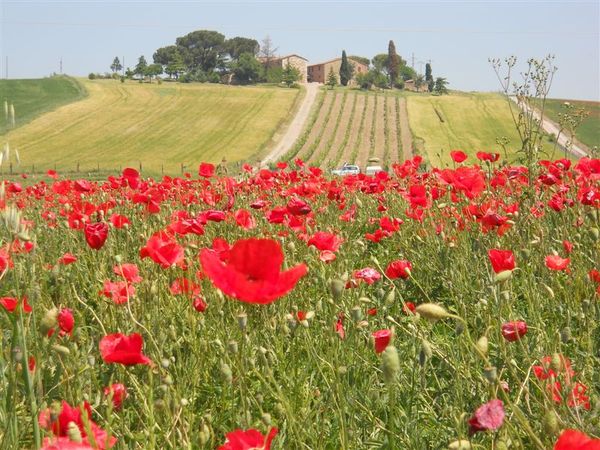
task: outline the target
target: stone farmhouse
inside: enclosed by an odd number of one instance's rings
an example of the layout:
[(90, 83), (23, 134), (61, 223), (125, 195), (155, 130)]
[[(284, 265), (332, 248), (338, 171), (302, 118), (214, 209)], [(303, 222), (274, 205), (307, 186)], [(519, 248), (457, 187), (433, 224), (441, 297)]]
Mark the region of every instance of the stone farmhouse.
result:
[(408, 91), (417, 92), (428, 92), (428, 85), (426, 81), (422, 81), (424, 82), (417, 88), (417, 87), (414, 80), (410, 79), (404, 82), (404, 89)]
[[(326, 83), (326, 81), (331, 69), (339, 80), (339, 73), (342, 57), (318, 64), (308, 66), (307, 76), (308, 74), (308, 82), (313, 82)], [(354, 67), (354, 72), (353, 79), (357, 74), (369, 72), (368, 66), (360, 62), (349, 57), (348, 60)], [(351, 80), (351, 84), (353, 84), (353, 80)]]
[[(296, 54), (290, 54), (290, 55), (275, 57), (270, 60), (268, 65), (272, 68), (275, 67), (279, 67), (285, 69), (289, 63), (290, 67), (295, 67), (300, 73), (300, 77), (298, 81), (301, 83), (307, 83), (307, 66), (308, 60)], [(258, 60), (264, 64), (266, 63), (266, 57), (259, 57)]]

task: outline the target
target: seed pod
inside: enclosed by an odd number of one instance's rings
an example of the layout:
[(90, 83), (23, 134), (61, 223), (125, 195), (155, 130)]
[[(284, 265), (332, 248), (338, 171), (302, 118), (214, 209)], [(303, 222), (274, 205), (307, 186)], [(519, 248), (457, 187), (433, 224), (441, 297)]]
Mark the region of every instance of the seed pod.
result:
[(79, 428), (74, 421), (70, 421), (67, 426), (67, 435), (69, 439), (69, 441), (77, 443), (82, 443), (82, 437), (81, 432)]
[(593, 227), (591, 228), (590, 229), (590, 234), (593, 239), (597, 241), (600, 237), (600, 231), (598, 228), (594, 227)]
[(457, 321), (455, 327), (455, 334), (458, 336), (462, 334), (464, 332), (465, 328), (463, 322)]
[(57, 318), (58, 316), (58, 308), (54, 307), (53, 309), (47, 310), (45, 314), (40, 323), (40, 331), (43, 336), (46, 336), (50, 330), (54, 329), (58, 324)]
[(246, 313), (241, 313), (237, 315), (238, 326), (239, 326), (241, 330), (245, 330), (247, 326), (247, 317)]
[(472, 448), (470, 442), (467, 440), (456, 440), (449, 444), (448, 449), (451, 450), (469, 450)]
[(508, 446), (502, 439), (498, 439), (500, 440), (496, 441), (495, 448), (495, 450), (508, 450)]
[(560, 428), (557, 415), (553, 410), (548, 410), (545, 414), (543, 420), (543, 428), (545, 433), (551, 436), (556, 436), (558, 433)]
[(476, 343), (476, 346), (482, 355), (487, 356), (488, 351), (489, 347), (489, 342), (487, 337), (485, 336), (481, 336)]
[(415, 312), (421, 316), (431, 321), (436, 321), (448, 317), (449, 314), (445, 308), (439, 305), (431, 303), (426, 303), (416, 306)]
[(223, 380), (225, 382), (228, 384), (232, 384), (233, 377), (232, 374), (231, 368), (226, 363), (222, 363), (220, 369), (220, 373)]
[(230, 340), (228, 343), (228, 351), (233, 354), (236, 354), (238, 351), (238, 345), (236, 341), (234, 340)]
[(561, 331), (560, 335), (561, 337), (561, 342), (565, 344), (569, 342), (572, 338), (571, 328), (569, 327), (564, 327)]
[(386, 383), (390, 384), (395, 380), (396, 376), (400, 370), (400, 364), (398, 354), (396, 348), (392, 346), (388, 346), (382, 354), (382, 366), (384, 379)]
[(286, 246), (288, 250), (290, 253), (294, 253), (296, 251), (296, 247), (294, 242), (293, 241), (289, 241)]
[(268, 413), (263, 413), (261, 416), (261, 420), (265, 426), (266, 427), (270, 427), (272, 422), (272, 419), (270, 414)]
[(395, 290), (393, 289), (389, 291), (385, 297), (385, 303), (388, 305), (394, 304), (395, 302)]
[(362, 318), (362, 311), (360, 307), (358, 306), (354, 306), (351, 310), (351, 316), (353, 320), (357, 322), (361, 320)]
[(168, 358), (163, 358), (161, 361), (161, 366), (165, 369), (166, 369), (170, 366), (171, 362)]
[(339, 279), (334, 279), (330, 281), (330, 292), (333, 298), (337, 300), (338, 299), (339, 299), (345, 288), (345, 282)]

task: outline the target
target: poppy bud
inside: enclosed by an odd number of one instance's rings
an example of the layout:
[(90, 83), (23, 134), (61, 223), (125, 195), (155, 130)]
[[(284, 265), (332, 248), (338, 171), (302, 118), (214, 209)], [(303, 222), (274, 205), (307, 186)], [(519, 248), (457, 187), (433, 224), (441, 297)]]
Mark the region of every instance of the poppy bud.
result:
[(45, 336), (58, 325), (58, 308), (55, 307), (47, 311), (41, 321), (40, 326), (40, 331), (43, 336)]
[(554, 291), (548, 286), (546, 284), (542, 283), (541, 284), (546, 290), (549, 294), (552, 299), (556, 298), (555, 297)]
[(77, 443), (82, 443), (82, 437), (81, 432), (79, 428), (75, 422), (71, 421), (70, 421), (67, 426), (67, 435), (69, 439), (69, 441)]
[(449, 314), (445, 308), (439, 305), (431, 303), (425, 303), (419, 305), (415, 308), (415, 312), (421, 316), (431, 321), (436, 321), (448, 317)]
[(296, 249), (295, 243), (293, 241), (289, 241), (286, 246), (290, 253), (294, 253)]
[(393, 289), (389, 291), (385, 297), (385, 303), (388, 305), (394, 304), (395, 302), (395, 290)]
[(236, 354), (238, 351), (238, 345), (236, 341), (234, 340), (230, 340), (228, 343), (228, 351), (233, 354)]
[(456, 440), (449, 444), (448, 449), (451, 450), (469, 450), (472, 448), (470, 442), (467, 440)]
[(226, 363), (222, 363), (220, 369), (220, 373), (222, 378), (227, 384), (231, 384), (233, 379), (231, 368)]
[(384, 351), (382, 355), (382, 367), (384, 379), (387, 384), (391, 383), (394, 381), (397, 374), (400, 370), (400, 364), (398, 354), (396, 348), (392, 346), (388, 346)]
[(457, 336), (462, 334), (463, 333), (465, 328), (463, 322), (457, 321), (455, 327), (455, 333)]
[(56, 344), (52, 346), (52, 349), (61, 355), (66, 356), (68, 356), (70, 353), (69, 347), (68, 349), (67, 347), (60, 345)]
[(600, 231), (598, 228), (594, 227), (590, 228), (590, 233), (591, 237), (595, 240), (598, 240), (600, 237)]
[(483, 356), (487, 356), (488, 351), (489, 347), (489, 342), (487, 337), (485, 336), (481, 336), (476, 343), (476, 346), (479, 351)]
[(419, 363), (421, 367), (424, 367), (427, 361), (431, 358), (432, 354), (432, 350), (430, 345), (427, 340), (423, 340), (421, 344), (421, 346), (419, 354)]
[(330, 290), (331, 294), (334, 299), (339, 299), (345, 287), (345, 282), (339, 279), (335, 279), (330, 281)]
[(261, 420), (266, 427), (270, 427), (271, 425), (272, 419), (270, 414), (268, 413), (263, 413), (261, 416)]
[(150, 293), (153, 295), (157, 295), (158, 293), (158, 285), (157, 287), (156, 283), (152, 283), (150, 290)]
[(174, 385), (173, 384), (173, 380), (171, 376), (167, 374), (164, 378), (164, 383), (168, 386)]
[(560, 354), (556, 353), (554, 353), (551, 358), (550, 368), (555, 372), (557, 373), (561, 371), (562, 367), (562, 358)]
[(572, 339), (571, 328), (569, 327), (565, 327), (560, 333), (562, 343), (566, 344), (567, 343)]
[(508, 447), (506, 443), (502, 440), (497, 440), (495, 446), (495, 450), (508, 450)]
[(543, 420), (543, 428), (545, 433), (551, 436), (554, 436), (558, 434), (560, 427), (558, 422), (558, 418), (556, 414), (553, 410), (550, 410), (545, 413)]
[(346, 375), (348, 370), (346, 366), (339, 366), (337, 369), (338, 375), (343, 375), (341, 376)]
[(510, 279), (512, 275), (513, 271), (511, 270), (505, 270), (495, 274), (494, 278), (494, 282), (497, 283), (501, 283), (506, 281)]
[(488, 382), (488, 383), (492, 384), (496, 381), (497, 377), (497, 371), (496, 367), (492, 366), (490, 366), (485, 368), (483, 373), (484, 377)]
[(161, 361), (161, 366), (166, 369), (170, 366), (170, 360), (166, 358), (163, 358)]

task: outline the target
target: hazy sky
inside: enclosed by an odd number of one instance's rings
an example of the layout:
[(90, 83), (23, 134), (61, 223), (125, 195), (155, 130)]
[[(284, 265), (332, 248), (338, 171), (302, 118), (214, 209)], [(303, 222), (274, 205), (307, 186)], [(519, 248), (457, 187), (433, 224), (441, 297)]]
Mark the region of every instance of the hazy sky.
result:
[(157, 47), (173, 44), (177, 37), (198, 29), (215, 29), (230, 38), (238, 35), (262, 40), (268, 33), (281, 54), (298, 53), (315, 63), (339, 56), (344, 48), (347, 53), (370, 57), (387, 51), (388, 40), (394, 40), (398, 53), (411, 64), (413, 55), (415, 68), (419, 71), (427, 60), (432, 60), (433, 75), (447, 77), (451, 88), (463, 90), (497, 90), (499, 86), (487, 58), (514, 55), (522, 62), (531, 57), (539, 58), (551, 52), (558, 67), (550, 97), (600, 100), (600, 0), (582, 1), (426, 1), (412, 2), (390, 1), (124, 1), (54, 1), (0, 0), (1, 77), (5, 77), (5, 63), (8, 56), (8, 77), (13, 78), (42, 77), (58, 71), (61, 57), (64, 72), (73, 75), (108, 71), (114, 56), (124, 57), (126, 66), (133, 66), (142, 53), (150, 61)]

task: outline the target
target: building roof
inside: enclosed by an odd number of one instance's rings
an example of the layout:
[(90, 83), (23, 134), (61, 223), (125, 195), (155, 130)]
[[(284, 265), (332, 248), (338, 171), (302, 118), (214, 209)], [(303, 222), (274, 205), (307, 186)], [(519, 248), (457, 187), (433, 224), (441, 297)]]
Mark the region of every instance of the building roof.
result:
[[(288, 54), (290, 55), (280, 56), (275, 56), (270, 60), (275, 61), (285, 59), (293, 56), (297, 57), (306, 61), (308, 61), (307, 59), (297, 54)], [(261, 56), (257, 58), (259, 61), (265, 61), (267, 58), (263, 56)]]
[[(343, 58), (339, 57), (327, 61), (315, 64), (309, 65), (309, 67), (328, 64), (342, 59)], [(363, 65), (364, 66), (368, 66), (361, 62), (351, 57), (348, 57), (348, 61), (349, 60), (357, 64)]]

